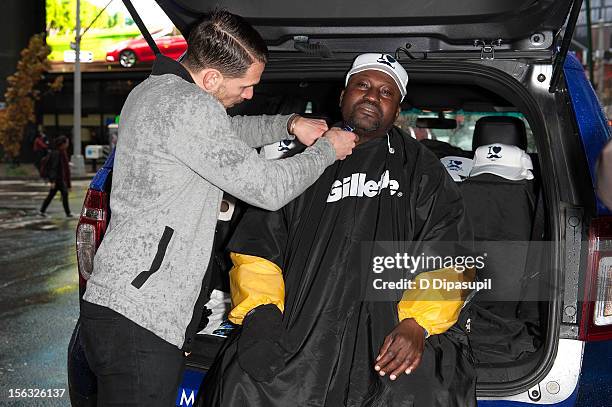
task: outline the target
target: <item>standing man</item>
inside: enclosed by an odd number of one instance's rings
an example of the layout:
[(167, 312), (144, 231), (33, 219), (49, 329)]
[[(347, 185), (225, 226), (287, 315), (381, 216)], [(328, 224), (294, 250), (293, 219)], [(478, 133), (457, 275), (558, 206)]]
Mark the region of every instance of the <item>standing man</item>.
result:
[[(205, 276), (210, 257), (223, 191), (256, 206), (271, 210), (278, 209), (297, 196), (318, 178), (327, 166), (351, 153), (356, 135), (338, 130), (328, 130), (322, 122), (295, 116), (229, 117), (224, 110), (253, 96), (253, 86), (258, 83), (266, 62), (266, 46), (259, 34), (242, 18), (225, 11), (215, 11), (192, 28), (188, 40), (188, 50), (183, 64), (160, 55), (155, 62), (151, 76), (132, 91), (125, 102), (121, 115), (110, 201), (112, 216), (108, 230), (97, 252), (81, 310), (82, 342), (87, 359), (98, 380), (98, 406), (173, 406), (184, 363), (184, 354), (190, 350), (209, 289)], [(259, 157), (253, 148), (293, 136), (309, 147), (299, 156), (280, 162), (271, 162)]]
[[(469, 284), (474, 275), (458, 267), (438, 265), (411, 275), (391, 268), (388, 273), (372, 269), (371, 242), (413, 249), (416, 255), (436, 247), (434, 261), (450, 255), (462, 262), (461, 251), (470, 246), (472, 235), (458, 188), (434, 154), (393, 125), (398, 116), (408, 80), (407, 72), (392, 56), (384, 54), (364, 54), (357, 57), (347, 75), (340, 102), (343, 121), (359, 135), (359, 144), (348, 159), (334, 164), (307, 191), (277, 212), (250, 209), (244, 214), (229, 244), (234, 268), (229, 272), (232, 304), (229, 320), (243, 327), (234, 331), (224, 344), (206, 377), (200, 396), (203, 407), (225, 407), (344, 406), (357, 407), (475, 407), (475, 371), (467, 336), (458, 322), (467, 292), (434, 287), (436, 281)], [(383, 283), (401, 283), (404, 276), (416, 285), (384, 288)]]
[(71, 218), (74, 216), (70, 212), (68, 193), (71, 186), (71, 174), (69, 162), (70, 162), (67, 151), (69, 146), (69, 139), (62, 135), (54, 139), (54, 149), (48, 153), (48, 156), (43, 163), (45, 167), (44, 171), (46, 177), (50, 183), (50, 191), (42, 204), (39, 213), (40, 216), (47, 217), (46, 211), (49, 205), (55, 196), (57, 192), (60, 192), (63, 206), (66, 217)]

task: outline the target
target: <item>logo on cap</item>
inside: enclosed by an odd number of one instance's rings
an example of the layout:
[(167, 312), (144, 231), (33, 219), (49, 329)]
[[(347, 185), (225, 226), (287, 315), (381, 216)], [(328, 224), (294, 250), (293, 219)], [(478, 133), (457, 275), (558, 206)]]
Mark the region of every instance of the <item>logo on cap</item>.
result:
[(459, 160), (449, 160), (449, 162), (446, 169), (458, 171), (462, 171), (462, 168), (463, 162)]
[(394, 58), (389, 55), (385, 54), (381, 54), (381, 55), (377, 60), (377, 62), (384, 64), (390, 67), (395, 70), (395, 67), (392, 65), (397, 62)]
[(502, 147), (500, 146), (489, 146), (488, 151), (487, 157), (486, 158), (491, 160), (498, 159), (502, 158), (503, 157), (499, 154), (502, 150)]
[(291, 148), (291, 146), (292, 140), (281, 140), (278, 144), (278, 151), (281, 152), (285, 152), (290, 150)]

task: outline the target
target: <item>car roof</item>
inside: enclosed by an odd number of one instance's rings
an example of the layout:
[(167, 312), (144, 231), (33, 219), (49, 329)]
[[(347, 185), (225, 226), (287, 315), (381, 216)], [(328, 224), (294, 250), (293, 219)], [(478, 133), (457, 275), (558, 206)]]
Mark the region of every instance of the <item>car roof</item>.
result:
[(277, 44), (295, 36), (350, 37), (368, 35), (407, 35), (440, 39), (451, 44), (473, 44), (475, 40), (494, 40), (501, 39), (505, 42), (528, 38), (534, 34), (547, 31), (558, 32), (565, 22), (572, 4), (572, 0), (473, 0), (469, 1), (443, 0), (418, 1), (374, 0), (310, 0), (306, 2), (291, 2), (280, 0), (245, 1), (241, 0), (156, 0), (176, 26), (186, 36), (191, 26), (201, 15), (216, 7), (221, 7), (242, 16), (255, 26), (269, 44)]

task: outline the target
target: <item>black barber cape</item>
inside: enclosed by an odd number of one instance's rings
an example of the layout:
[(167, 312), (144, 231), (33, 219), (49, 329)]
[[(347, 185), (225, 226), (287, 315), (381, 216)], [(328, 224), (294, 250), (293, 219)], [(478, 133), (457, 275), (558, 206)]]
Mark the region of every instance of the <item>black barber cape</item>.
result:
[[(435, 156), (416, 141), (394, 128), (389, 133), (389, 147), (387, 137), (373, 140), (358, 146), (348, 158), (327, 168), (319, 180), (304, 193), (279, 211), (272, 212), (251, 208), (246, 212), (229, 245), (230, 251), (266, 258), (282, 268), (285, 284), (285, 305), (283, 324), (286, 330), (284, 345), (289, 352), (286, 367), (269, 382), (255, 382), (238, 365), (236, 353), (237, 332), (225, 342), (205, 380), (200, 397), (204, 406), (330, 406), (475, 406), (475, 375), (471, 352), (465, 335), (457, 324), (444, 334), (434, 335), (427, 339), (421, 365), (410, 375), (401, 374), (393, 383), (386, 377), (380, 378), (374, 368), (374, 362), (386, 335), (398, 324), (397, 301), (363, 301), (362, 242), (372, 241), (404, 241), (471, 240), (471, 231), (466, 225), (461, 197), (454, 183)], [(390, 182), (384, 182), (387, 173)]]

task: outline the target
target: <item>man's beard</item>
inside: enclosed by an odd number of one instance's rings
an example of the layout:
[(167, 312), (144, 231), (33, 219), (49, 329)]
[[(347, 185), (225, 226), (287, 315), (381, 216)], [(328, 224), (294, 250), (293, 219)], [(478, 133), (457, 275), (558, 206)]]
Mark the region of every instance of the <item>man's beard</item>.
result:
[[(361, 104), (355, 105), (351, 112), (347, 122), (351, 127), (357, 130), (361, 130), (363, 132), (373, 132), (378, 130), (381, 126), (381, 119), (359, 119), (356, 110), (357, 108), (365, 103), (362, 103)], [(375, 105), (370, 103), (366, 103), (367, 104), (377, 109), (381, 117), (382, 115), (379, 107)]]
[(243, 102), (243, 98), (238, 98), (235, 100), (231, 100), (227, 98), (227, 94), (226, 89), (224, 86), (220, 86), (220, 88), (215, 92), (213, 92), (213, 96), (222, 104), (223, 104), (226, 109), (228, 109), (238, 104)]

